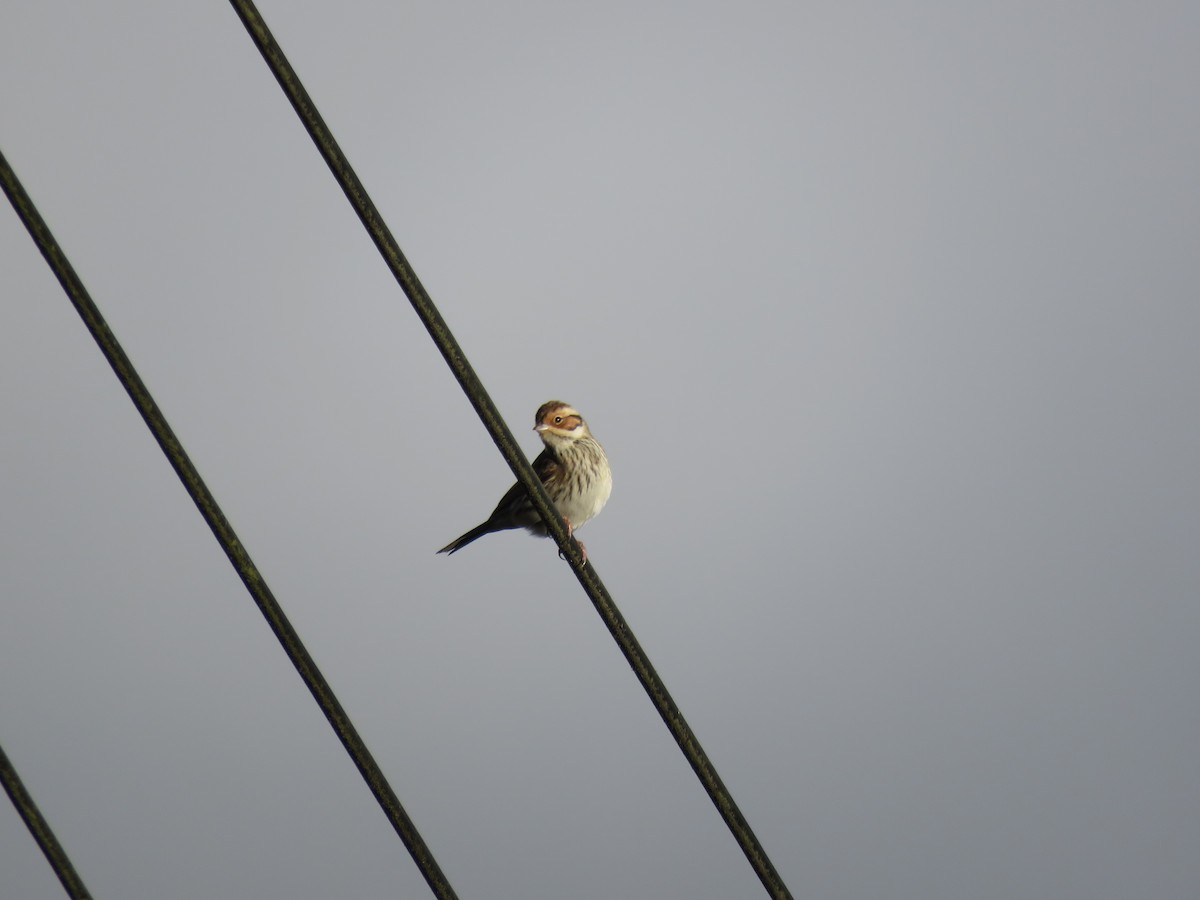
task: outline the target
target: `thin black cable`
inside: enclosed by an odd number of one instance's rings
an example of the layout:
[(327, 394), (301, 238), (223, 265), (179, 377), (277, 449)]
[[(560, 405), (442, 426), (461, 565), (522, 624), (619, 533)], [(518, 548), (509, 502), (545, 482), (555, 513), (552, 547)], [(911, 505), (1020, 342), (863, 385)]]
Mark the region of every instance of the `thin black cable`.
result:
[(75, 900), (91, 900), (91, 895), (44, 817), (22, 782), (2, 747), (0, 747), (0, 780), (22, 819), (69, 896)]
[(770, 896), (790, 899), (789, 891), (776, 870), (592, 566), (584, 562), (575, 541), (569, 537), (564, 522), (474, 370), (406, 258), (253, 3), (248, 0), (230, 0), (234, 8), (380, 252), (518, 480), (527, 488), (534, 504), (620, 648)]
[(376, 762), (217, 503), (74, 270), (2, 153), (0, 153), (0, 183), (20, 218), (34, 240), (154, 436), (317, 703), (335, 731), (435, 895), (446, 900), (456, 897), (446, 878)]

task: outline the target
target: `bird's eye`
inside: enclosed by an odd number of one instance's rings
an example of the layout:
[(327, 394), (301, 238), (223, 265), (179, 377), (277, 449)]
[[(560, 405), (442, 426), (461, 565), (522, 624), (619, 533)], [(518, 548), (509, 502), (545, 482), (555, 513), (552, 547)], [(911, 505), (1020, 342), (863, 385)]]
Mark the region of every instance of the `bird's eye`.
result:
[(561, 424), (563, 420), (561, 416), (556, 416), (554, 420), (555, 425), (556, 424)]

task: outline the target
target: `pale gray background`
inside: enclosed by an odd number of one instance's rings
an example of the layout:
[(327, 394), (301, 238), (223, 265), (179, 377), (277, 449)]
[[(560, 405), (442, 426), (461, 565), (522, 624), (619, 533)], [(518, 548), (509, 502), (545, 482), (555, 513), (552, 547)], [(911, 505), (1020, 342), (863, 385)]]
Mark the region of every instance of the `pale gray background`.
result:
[[(615, 461), (616, 490), (605, 514), (584, 530), (593, 560), (797, 898), (1186, 898), (1200, 889), (1200, 561), (1200, 307), (1200, 4), (1038, 3), (263, 3), (264, 14), (527, 451), (534, 408), (551, 397), (578, 404)], [(0, 143), (377, 756), (462, 898), (738, 898), (759, 896), (759, 885), (552, 543), (495, 535), (448, 560), (433, 551), (486, 515), (512, 479), (230, 9), (224, 2), (7, 3), (0, 32)], [(0, 739), (98, 898), (427, 897), (426, 888), (14, 215), (0, 209)], [(0, 897), (37, 900), (63, 894), (8, 802), (0, 803)]]

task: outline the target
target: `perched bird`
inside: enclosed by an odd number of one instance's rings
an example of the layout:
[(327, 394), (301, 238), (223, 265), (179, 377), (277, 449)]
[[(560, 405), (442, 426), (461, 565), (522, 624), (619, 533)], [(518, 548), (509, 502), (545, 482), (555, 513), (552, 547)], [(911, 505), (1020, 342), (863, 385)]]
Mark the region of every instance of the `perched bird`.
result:
[[(536, 413), (535, 428), (546, 447), (531, 464), (557, 509), (566, 521), (569, 534), (600, 512), (610, 496), (612, 487), (611, 470), (602, 446), (591, 434), (585, 421), (574, 408), (560, 401), (549, 401), (541, 406)], [(517, 528), (526, 528), (536, 536), (548, 536), (548, 531), (534, 507), (525, 488), (518, 481), (503, 497), (487, 520), (450, 543), (437, 552), (452, 554), (485, 534)], [(579, 543), (583, 558), (587, 559), (586, 547)]]

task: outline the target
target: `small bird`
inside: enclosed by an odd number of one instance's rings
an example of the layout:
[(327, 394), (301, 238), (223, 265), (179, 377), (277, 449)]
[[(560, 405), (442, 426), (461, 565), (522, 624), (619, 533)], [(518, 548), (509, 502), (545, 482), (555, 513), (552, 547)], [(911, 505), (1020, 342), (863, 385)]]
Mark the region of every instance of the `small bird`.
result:
[[(609, 498), (612, 487), (611, 469), (603, 448), (591, 434), (582, 416), (571, 406), (560, 401), (549, 401), (541, 406), (536, 413), (534, 428), (546, 446), (532, 464), (557, 509), (566, 521), (569, 534), (599, 513)], [(534, 507), (524, 486), (517, 482), (502, 498), (488, 519), (437, 552), (453, 554), (485, 534), (524, 527), (537, 536), (548, 536), (548, 531)], [(583, 560), (587, 560), (586, 548), (579, 542)]]

